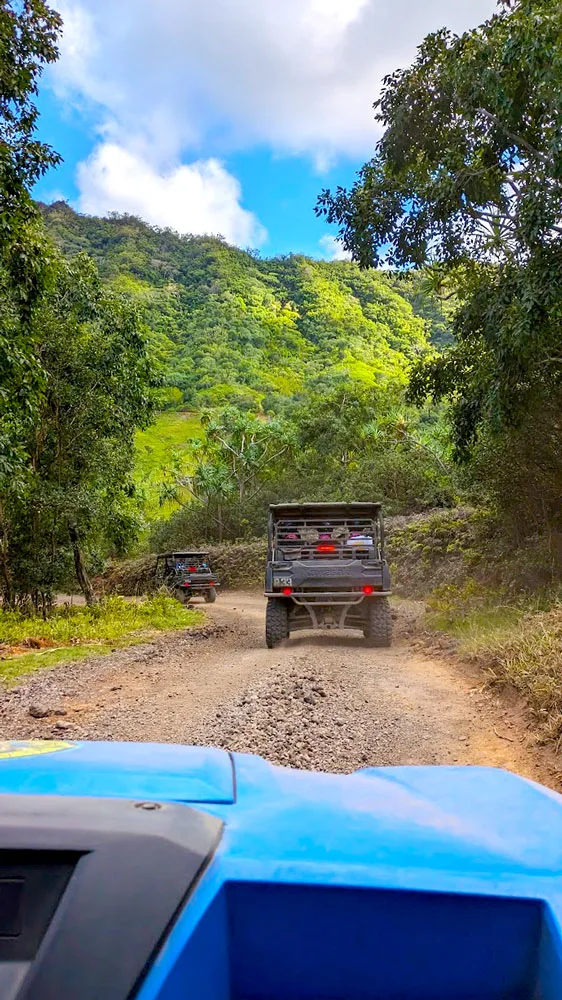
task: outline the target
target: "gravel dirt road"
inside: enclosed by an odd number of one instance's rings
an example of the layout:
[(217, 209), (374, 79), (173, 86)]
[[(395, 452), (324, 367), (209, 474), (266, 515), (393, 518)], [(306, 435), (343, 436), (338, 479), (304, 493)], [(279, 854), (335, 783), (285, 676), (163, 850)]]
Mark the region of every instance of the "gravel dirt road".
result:
[[(0, 731), (5, 738), (116, 739), (210, 744), (233, 750), (258, 753), (279, 764), (345, 772), (361, 767), (394, 764), (483, 764), (504, 767), (560, 788), (560, 776), (553, 756), (537, 749), (521, 708), (483, 690), (483, 678), (448, 657), (419, 648), (421, 606), (408, 601), (395, 603), (395, 641), (391, 650), (369, 650), (355, 633), (299, 633), (275, 651), (266, 650), (263, 637), (264, 599), (257, 594), (228, 592), (209, 610), (209, 626), (197, 633), (176, 633), (105, 656), (41, 672), (0, 697)], [(28, 713), (30, 708), (46, 717), (36, 719)]]

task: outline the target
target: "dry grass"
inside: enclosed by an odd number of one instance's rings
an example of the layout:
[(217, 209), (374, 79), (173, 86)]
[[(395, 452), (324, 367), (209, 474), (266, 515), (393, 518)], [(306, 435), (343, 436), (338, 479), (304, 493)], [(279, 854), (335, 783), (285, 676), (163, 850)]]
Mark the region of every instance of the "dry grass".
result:
[(509, 685), (526, 698), (536, 720), (540, 732), (545, 741), (553, 741), (559, 750), (562, 745), (562, 602), (558, 601), (548, 610), (534, 610), (526, 612), (520, 608), (494, 609), (495, 625), (482, 626), (482, 610), (477, 618), (469, 615), (457, 633), (461, 653), (482, 668), (491, 684), (501, 686)]

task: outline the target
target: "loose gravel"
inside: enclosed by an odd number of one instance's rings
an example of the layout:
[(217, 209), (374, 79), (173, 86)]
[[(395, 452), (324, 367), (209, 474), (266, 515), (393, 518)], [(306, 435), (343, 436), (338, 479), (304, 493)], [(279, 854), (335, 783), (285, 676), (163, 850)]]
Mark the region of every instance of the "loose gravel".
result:
[(325, 652), (323, 665), (316, 669), (308, 656), (298, 656), (294, 670), (279, 674), (277, 664), (270, 674), (247, 688), (240, 697), (223, 706), (201, 725), (188, 729), (188, 742), (214, 745), (233, 751), (254, 753), (265, 757), (274, 763), (311, 770), (349, 772), (363, 766), (391, 764), (413, 760), (430, 764), (437, 760), (437, 753), (428, 747), (423, 735), (407, 716), (398, 715), (394, 705), (381, 703), (375, 718), (369, 698), (360, 694), (365, 685), (354, 670), (352, 684), (348, 665), (336, 655), (333, 663), (325, 663)]
[(422, 606), (406, 602), (395, 603), (395, 638), (392, 649), (376, 650), (367, 648), (362, 637), (351, 633), (299, 633), (272, 652), (264, 644), (264, 601), (260, 595), (228, 593), (209, 609), (209, 626), (192, 632), (171, 634), (105, 656), (42, 671), (19, 684), (16, 690), (0, 692), (0, 737), (13, 739), (44, 738), (131, 740), (214, 745), (232, 751), (258, 753), (276, 764), (346, 773), (361, 767), (406, 764), (486, 764), (510, 768), (557, 787), (561, 783), (557, 766), (544, 751), (538, 752), (519, 705), (508, 706), (483, 690), (482, 677), (454, 661), (449, 648), (434, 651), (423, 645)]

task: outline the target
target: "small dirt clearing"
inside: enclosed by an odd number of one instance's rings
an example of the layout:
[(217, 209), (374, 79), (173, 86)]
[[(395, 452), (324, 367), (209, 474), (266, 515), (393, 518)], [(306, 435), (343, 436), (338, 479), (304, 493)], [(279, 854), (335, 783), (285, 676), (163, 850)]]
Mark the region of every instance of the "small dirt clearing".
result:
[[(483, 690), (483, 676), (439, 654), (420, 649), (419, 637), (422, 606), (409, 601), (394, 603), (395, 640), (391, 650), (367, 649), (362, 638), (351, 633), (300, 633), (272, 652), (264, 648), (264, 599), (258, 594), (228, 592), (208, 612), (208, 626), (190, 633), (178, 632), (102, 657), (43, 671), (2, 694), (0, 713), (5, 738), (23, 738), (113, 739), (213, 744), (230, 750), (258, 753), (274, 762), (290, 766), (346, 772), (365, 766), (412, 764), (477, 764), (508, 768), (558, 789), (561, 777), (553, 754), (538, 748), (520, 707)], [(37, 706), (46, 715), (36, 718), (28, 712)]]

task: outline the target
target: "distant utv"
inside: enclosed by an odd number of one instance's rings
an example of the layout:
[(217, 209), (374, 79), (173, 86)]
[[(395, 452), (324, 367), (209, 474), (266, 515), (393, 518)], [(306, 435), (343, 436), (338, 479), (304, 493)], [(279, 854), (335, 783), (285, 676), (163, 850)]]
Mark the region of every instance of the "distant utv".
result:
[(171, 552), (158, 555), (156, 563), (156, 582), (170, 591), (177, 600), (184, 604), (189, 604), (195, 596), (200, 596), (208, 603), (213, 603), (216, 599), (219, 583), (211, 569), (208, 551), (183, 551), (181, 552)]
[(384, 527), (381, 505), (377, 503), (312, 503), (308, 504), (279, 504), (270, 506), (268, 533), (268, 550), (265, 589), (267, 599), (266, 622), (266, 643), (269, 648), (275, 647), (294, 631), (306, 629), (360, 629), (370, 646), (377, 647), (391, 646), (392, 624), (389, 602), (390, 576), (384, 550)]

